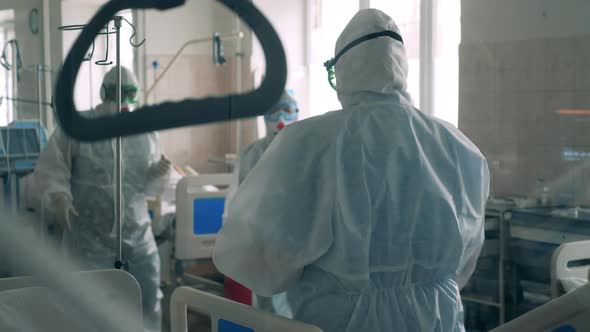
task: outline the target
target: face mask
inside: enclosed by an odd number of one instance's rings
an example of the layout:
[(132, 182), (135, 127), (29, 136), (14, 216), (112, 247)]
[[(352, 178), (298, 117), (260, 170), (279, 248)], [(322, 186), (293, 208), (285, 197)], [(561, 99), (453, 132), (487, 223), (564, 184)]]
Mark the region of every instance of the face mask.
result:
[(131, 112), (135, 110), (135, 104), (133, 103), (126, 102), (122, 102), (121, 105), (121, 112), (125, 113), (127, 112)]
[(274, 112), (265, 115), (265, 120), (267, 131), (267, 135), (273, 134), (277, 134), (281, 130), (288, 125), (297, 121), (299, 112), (295, 104), (291, 102), (287, 103), (281, 108)]
[[(117, 106), (115, 102), (113, 102), (109, 101), (109, 102), (102, 103), (104, 108), (108, 114), (112, 114), (117, 113)], [(126, 102), (122, 102), (121, 104), (121, 108), (120, 110), (122, 113), (131, 112), (135, 110), (135, 104), (130, 103)]]

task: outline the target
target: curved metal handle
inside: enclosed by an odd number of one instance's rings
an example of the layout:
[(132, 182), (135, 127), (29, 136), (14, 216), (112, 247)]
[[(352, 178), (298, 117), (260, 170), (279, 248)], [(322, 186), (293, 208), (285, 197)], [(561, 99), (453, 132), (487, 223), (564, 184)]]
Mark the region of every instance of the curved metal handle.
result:
[(124, 113), (92, 119), (84, 117), (75, 109), (73, 94), (76, 78), (86, 51), (102, 27), (118, 12), (125, 9), (153, 9), (166, 10), (184, 4), (185, 0), (111, 0), (101, 8), (85, 27), (68, 54), (57, 82), (56, 108), (58, 121), (65, 133), (79, 140), (92, 141), (184, 126), (231, 120), (261, 115), (278, 101), (285, 87), (287, 68), (285, 54), (280, 39), (268, 20), (250, 1), (238, 0), (217, 0), (229, 9), (237, 14), (253, 31), (258, 37), (266, 58), (266, 75), (260, 87), (249, 93), (201, 99), (186, 99), (182, 101), (164, 103), (142, 107), (131, 113)]

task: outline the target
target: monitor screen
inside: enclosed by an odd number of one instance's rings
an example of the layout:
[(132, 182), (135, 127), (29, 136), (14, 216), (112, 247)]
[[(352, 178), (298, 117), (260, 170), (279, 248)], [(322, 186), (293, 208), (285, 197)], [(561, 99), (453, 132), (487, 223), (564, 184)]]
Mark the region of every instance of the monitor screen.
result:
[(198, 198), (193, 201), (193, 233), (196, 235), (209, 235), (216, 234), (221, 229), (225, 202), (225, 197), (218, 197), (216, 198)]

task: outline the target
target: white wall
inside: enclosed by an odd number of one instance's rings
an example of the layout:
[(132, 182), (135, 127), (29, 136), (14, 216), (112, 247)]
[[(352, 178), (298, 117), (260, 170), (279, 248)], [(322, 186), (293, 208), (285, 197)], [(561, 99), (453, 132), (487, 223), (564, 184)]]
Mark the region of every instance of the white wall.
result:
[[(37, 76), (33, 66), (43, 63), (42, 33), (34, 34), (29, 30), (29, 13), (31, 9), (36, 8), (41, 9), (41, 0), (2, 0), (0, 3), (0, 10), (7, 9), (14, 9), (14, 27), (15, 37), (18, 41), (22, 60), (21, 78), (18, 84), (18, 98), (32, 100), (37, 100)], [(18, 119), (33, 119), (38, 118), (38, 108), (36, 104), (20, 103), (16, 103), (16, 110)], [(0, 76), (4, 80), (5, 69), (0, 66)], [(4, 91), (0, 91), (0, 95), (4, 95)], [(39, 16), (41, 17), (41, 11)]]
[[(44, 0), (44, 5), (48, 7), (49, 16), (44, 16), (44, 27), (48, 27), (49, 31), (43, 31), (43, 38), (45, 38), (45, 34), (48, 34), (48, 41), (51, 48), (48, 50), (43, 49), (47, 56), (45, 63), (50, 66), (51, 70), (50, 74), (46, 77), (45, 86), (45, 94), (44, 99), (47, 101), (51, 100), (54, 94), (54, 85), (57, 80), (58, 70), (59, 66), (63, 63), (62, 58), (62, 45), (61, 32), (56, 29), (56, 26), (60, 24), (61, 20), (61, 8), (60, 4), (52, 0)], [(47, 109), (46, 120), (45, 122), (49, 133), (53, 132), (56, 124), (53, 112)]]
[(563, 37), (588, 34), (590, 33), (589, 15), (590, 11), (590, 1), (586, 0), (462, 0), (462, 43), (522, 40), (540, 38)]
[[(99, 90), (104, 74), (116, 64), (116, 40), (115, 35), (110, 35), (109, 40), (109, 48), (108, 60), (114, 63), (108, 66), (100, 66), (95, 64), (96, 61), (105, 59), (106, 49), (105, 35), (100, 35), (95, 40), (95, 48), (92, 60), (88, 62), (83, 63), (77, 77), (75, 88), (74, 100), (76, 105), (79, 110), (88, 110), (93, 108), (102, 102), (99, 95)], [(93, 17), (100, 7), (103, 1), (75, 0), (63, 0), (61, 7), (61, 21), (58, 25), (66, 25), (85, 24)], [(122, 65), (132, 70), (134, 66), (132, 47), (129, 43), (129, 39), (132, 33), (132, 29), (127, 23), (123, 22), (121, 33), (121, 61)], [(60, 31), (63, 45), (63, 59), (67, 54), (78, 37), (81, 31)], [(131, 11), (126, 11), (121, 14), (131, 20)], [(110, 26), (111, 31), (113, 31), (113, 24), (111, 21)]]
[[(309, 81), (306, 38), (307, 34), (306, 22), (307, 10), (306, 0), (297, 0), (281, 1), (280, 3), (276, 0), (254, 0), (255, 4), (259, 9), (269, 20), (277, 32), (283, 44), (287, 58), (288, 74), (286, 88), (293, 90), (295, 98), (301, 111), (304, 115), (309, 113), (309, 100), (308, 81)], [(265, 70), (264, 56), (256, 40), (253, 53), (252, 67), (258, 80), (261, 78)], [(262, 126), (258, 127), (263, 132)]]
[[(146, 43), (146, 53), (151, 54), (174, 55), (184, 42), (201, 37), (208, 37), (214, 32), (212, 25), (213, 20), (210, 0), (189, 0), (183, 7), (161, 12), (162, 11), (150, 10), (146, 11), (146, 36), (150, 36)], [(199, 45), (192, 46), (186, 50), (184, 54), (203, 54), (211, 52), (211, 45), (207, 43)], [(159, 21), (161, 24), (154, 23)]]
[[(81, 67), (75, 84), (74, 99), (76, 105), (79, 110), (88, 110), (94, 107), (100, 103), (99, 92), (99, 88), (102, 76), (106, 73), (107, 67), (94, 65), (94, 61), (101, 59), (104, 55), (104, 50), (100, 42), (95, 49), (94, 56), (91, 62), (84, 62)], [(62, 6), (61, 10), (62, 20), (57, 24), (60, 26), (66, 25), (83, 24), (89, 21), (99, 8), (99, 5), (80, 1), (62, 1)], [(60, 31), (62, 42), (63, 53), (62, 57), (64, 60), (81, 31)], [(111, 52), (110, 57), (113, 59), (114, 52)], [(110, 45), (114, 51), (114, 47)]]
[(14, 4), (16, 9), (15, 14), (15, 23), (16, 38), (18, 39), (22, 54), (23, 65), (28, 66), (38, 64), (42, 62), (42, 51), (41, 53), (42, 34), (33, 35), (29, 29), (29, 10), (33, 8), (40, 8), (41, 2), (38, 0), (30, 0), (26, 1), (18, 1), (18, 4)]
[[(57, 31), (57, 27), (61, 22), (61, 2), (53, 0), (3, 0), (0, 3), (0, 10), (5, 9), (12, 8), (16, 9), (16, 13), (15, 18), (17, 22), (15, 28), (19, 42), (22, 54), (23, 65), (25, 69), (19, 92), (21, 98), (32, 99), (37, 99), (37, 81), (36, 72), (32, 71), (32, 67), (38, 64), (43, 63), (50, 65), (53, 72), (45, 76), (49, 79), (42, 88), (44, 95), (42, 99), (46, 101), (50, 100), (53, 92), (52, 87), (55, 82), (59, 68), (62, 62), (62, 58), (63, 54), (62, 49), (61, 32)], [(34, 36), (30, 31), (29, 26), (29, 13), (32, 8), (37, 8), (39, 11), (39, 26), (40, 32)], [(18, 106), (26, 118), (37, 118), (37, 105), (21, 104)], [(51, 109), (45, 108), (43, 117), (48, 129), (51, 130), (53, 126)], [(48, 33), (51, 47), (48, 52), (44, 52), (43, 40)], [(44, 8), (42, 4), (46, 1), (49, 1), (48, 15), (42, 12)], [(49, 29), (45, 31), (43, 19), (48, 19), (48, 23)], [(2, 67), (0, 74), (4, 77)], [(45, 60), (45, 54), (49, 56)]]
[[(228, 35), (235, 31), (234, 14), (216, 1), (210, 0), (188, 0), (184, 6), (163, 12), (154, 10), (146, 10), (146, 36), (150, 36), (146, 43), (146, 54), (174, 55), (182, 45), (188, 40), (211, 37), (215, 31), (223, 35)], [(213, 49), (210, 42), (189, 46), (182, 54), (210, 55)], [(224, 49), (227, 54), (234, 54), (234, 42), (224, 42)], [(248, 33), (244, 43), (246, 53), (249, 53)]]
[[(254, 0), (255, 4), (269, 20), (277, 32), (283, 44), (286, 53), (289, 70), (288, 85), (294, 84), (304, 78), (304, 74), (303, 70), (306, 65), (306, 55), (307, 49), (306, 40), (306, 0), (299, 0), (285, 1), (278, 4), (276, 0)], [(260, 49), (258, 48), (255, 61), (257, 65), (263, 64), (264, 59)]]
[[(212, 60), (212, 41), (208, 40), (202, 43), (188, 46), (152, 92), (147, 101), (149, 103), (224, 95), (235, 92), (238, 87), (237, 72), (236, 41), (222, 38), (240, 30), (244, 32), (242, 65), (243, 71), (242, 90), (251, 89), (250, 66), (251, 42), (249, 30), (244, 24), (239, 25), (235, 14), (214, 0), (188, 0), (183, 7), (166, 11), (149, 10), (138, 13), (138, 19), (145, 22), (141, 27), (145, 26), (146, 47), (139, 56), (140, 71), (145, 72), (146, 87), (152, 87), (156, 75), (158, 78), (177, 52), (187, 41), (197, 39), (210, 39), (215, 31), (221, 34), (227, 63), (222, 66), (215, 66)], [(237, 140), (235, 124), (231, 122), (188, 127), (162, 131), (160, 136), (163, 150), (169, 159), (179, 165), (188, 164), (201, 173), (228, 171), (224, 166), (210, 163), (208, 159), (222, 159), (228, 153), (236, 153)], [(253, 141), (252, 124), (250, 120), (242, 120), (242, 146)], [(160, 63), (158, 71), (154, 72), (152, 65), (153, 60)]]
[[(146, 34), (148, 38), (146, 52), (148, 67), (146, 71), (148, 82), (152, 80), (153, 71), (150, 65), (150, 56), (159, 55), (172, 55), (188, 40), (205, 37), (210, 37), (215, 31), (223, 35), (230, 34), (236, 30), (234, 14), (214, 0), (188, 0), (183, 7), (165, 12), (151, 11), (146, 11)], [(265, 14), (281, 38), (287, 56), (288, 72), (287, 89), (292, 89), (301, 111), (305, 114), (308, 110), (308, 80), (306, 31), (307, 0), (291, 0), (287, 1), (265, 0), (254, 0), (255, 5)], [(250, 67), (253, 73), (253, 80), (259, 83), (265, 71), (265, 59), (257, 41), (250, 33), (246, 33), (243, 42), (244, 54), (244, 60), (248, 60), (248, 55), (252, 54)], [(209, 56), (211, 52), (211, 43), (207, 42), (202, 44), (190, 46), (184, 51), (183, 55), (194, 55)], [(226, 58), (233, 56), (235, 43), (230, 42), (224, 42)], [(259, 132), (264, 135), (264, 126), (259, 126)], [(242, 25), (241, 31), (249, 31), (246, 26)]]

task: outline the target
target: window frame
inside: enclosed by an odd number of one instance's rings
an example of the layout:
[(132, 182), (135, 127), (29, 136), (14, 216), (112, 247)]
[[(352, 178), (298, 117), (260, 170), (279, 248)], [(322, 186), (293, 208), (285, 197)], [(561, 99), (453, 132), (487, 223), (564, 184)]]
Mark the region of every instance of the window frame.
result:
[[(433, 21), (436, 17), (435, 12), (434, 0), (421, 0), (420, 7), (420, 54), (419, 61), (420, 65), (419, 88), (419, 102), (421, 110), (426, 113), (432, 115), (434, 111), (433, 103), (434, 97), (434, 32), (435, 22)], [(371, 8), (372, 0), (358, 0), (359, 6), (359, 10)], [(313, 11), (308, 10), (308, 14), (307, 23), (314, 22), (315, 17)], [(313, 8), (315, 1), (319, 2), (323, 0), (308, 0), (308, 8)], [(308, 39), (308, 51), (312, 46)]]

